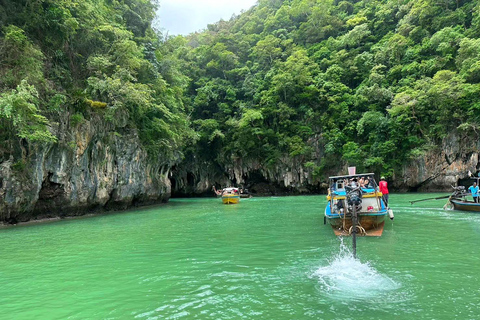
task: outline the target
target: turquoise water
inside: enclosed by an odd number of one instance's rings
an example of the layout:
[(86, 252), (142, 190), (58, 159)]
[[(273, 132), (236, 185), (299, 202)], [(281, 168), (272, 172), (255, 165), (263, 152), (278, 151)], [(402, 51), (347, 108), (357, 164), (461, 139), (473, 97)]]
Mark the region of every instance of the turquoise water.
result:
[(441, 210), (445, 200), (421, 202), (411, 206), (409, 201), (443, 194), (392, 194), (389, 202), (395, 214), (395, 222), (387, 221), (382, 237), (358, 238), (357, 261), (351, 255), (351, 238), (335, 238), (330, 227), (323, 225), (324, 196), (274, 197), (243, 199), (239, 205), (223, 205), (219, 199), (174, 199), (165, 205), (126, 212), (0, 229), (0, 319), (391, 319), (479, 319), (480, 315), (480, 214)]

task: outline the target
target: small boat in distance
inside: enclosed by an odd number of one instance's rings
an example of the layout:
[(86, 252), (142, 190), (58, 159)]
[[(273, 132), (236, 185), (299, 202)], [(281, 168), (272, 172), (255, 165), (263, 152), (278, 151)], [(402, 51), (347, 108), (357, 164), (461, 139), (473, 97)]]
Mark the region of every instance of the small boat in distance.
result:
[(445, 210), (449, 207), (454, 210), (467, 211), (476, 212), (480, 212), (480, 203), (477, 203), (471, 200), (467, 200), (467, 196), (471, 197), (473, 195), (466, 191), (464, 186), (458, 186), (454, 188), (454, 192), (449, 196), (447, 204), (444, 207)]
[(224, 188), (222, 191), (221, 195), (222, 201), (225, 204), (238, 204), (240, 200), (240, 194), (238, 188)]
[(240, 198), (251, 198), (252, 196), (252, 194), (247, 190), (249, 189), (241, 188), (240, 189)]
[(449, 202), (450, 202), (453, 207), (454, 210), (480, 212), (480, 203), (477, 203), (463, 199), (454, 198), (450, 198)]
[(382, 236), (385, 220), (388, 214), (393, 220), (393, 212), (386, 207), (384, 200), (372, 173), (354, 174), (343, 176), (337, 176), (329, 177), (329, 186), (327, 198), (328, 202), (325, 211), (324, 224), (329, 223), (337, 236), (349, 236), (353, 233), (365, 236)]
[[(472, 196), (472, 194), (466, 190), (464, 186), (456, 186), (452, 194), (449, 198), (449, 200), (445, 206), (445, 208), (449, 206), (456, 210), (469, 211), (476, 212), (480, 212), (480, 203), (475, 202), (467, 200), (466, 196)], [(474, 186), (479, 184), (480, 178), (472, 177), (474, 180)], [(478, 187), (477, 190), (478, 192)]]
[[(465, 186), (457, 186), (453, 187), (454, 190), (451, 195), (423, 199), (411, 201), (411, 204), (418, 202), (430, 200), (448, 199), (446, 203), (443, 208), (446, 209), (464, 211), (476, 212), (480, 212), (480, 203), (477, 203), (472, 200), (468, 200), (467, 197), (472, 197), (472, 194), (466, 190)], [(477, 186), (480, 178), (472, 178), (477, 180)]]

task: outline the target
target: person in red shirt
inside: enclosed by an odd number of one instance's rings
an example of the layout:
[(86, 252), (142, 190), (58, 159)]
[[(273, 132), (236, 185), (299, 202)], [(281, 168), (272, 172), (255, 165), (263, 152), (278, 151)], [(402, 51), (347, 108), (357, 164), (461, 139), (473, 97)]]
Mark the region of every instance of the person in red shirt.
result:
[(388, 200), (389, 196), (388, 185), (387, 180), (386, 182), (384, 175), (383, 177), (382, 175), (381, 180), (379, 183), (379, 191), (382, 192), (384, 201), (386, 206), (388, 207)]

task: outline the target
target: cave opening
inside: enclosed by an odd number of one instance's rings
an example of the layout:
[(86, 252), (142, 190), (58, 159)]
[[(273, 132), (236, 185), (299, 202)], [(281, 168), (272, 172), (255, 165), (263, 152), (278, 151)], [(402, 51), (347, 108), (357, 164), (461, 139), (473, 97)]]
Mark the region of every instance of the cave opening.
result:
[(47, 211), (58, 210), (61, 210), (57, 208), (62, 208), (62, 205), (64, 202), (65, 189), (63, 184), (57, 183), (52, 181), (53, 173), (49, 172), (43, 183), (38, 195), (38, 199), (35, 205), (35, 211), (43, 213)]

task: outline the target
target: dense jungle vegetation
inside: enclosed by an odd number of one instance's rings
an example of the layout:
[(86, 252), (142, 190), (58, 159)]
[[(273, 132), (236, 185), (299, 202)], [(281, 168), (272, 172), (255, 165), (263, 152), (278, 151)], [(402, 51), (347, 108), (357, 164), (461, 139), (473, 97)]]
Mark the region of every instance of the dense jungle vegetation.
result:
[[(161, 43), (158, 35), (150, 27), (155, 15), (156, 4), (147, 0), (81, 0), (0, 0), (0, 15), (1, 34), (0, 43), (0, 131), (1, 136), (0, 158), (18, 157), (18, 140), (24, 143), (62, 143), (75, 146), (74, 138), (51, 129), (66, 121), (71, 126), (78, 126), (87, 119), (99, 115), (103, 117), (107, 128), (111, 128), (120, 137), (123, 130), (136, 127), (145, 148), (153, 158), (176, 162), (180, 157), (184, 142), (193, 132), (189, 127), (182, 100), (185, 83), (170, 83), (161, 75), (162, 63), (158, 59)], [(127, 127), (123, 124), (127, 118)]]
[(0, 0), (0, 136), (0, 156), (4, 159), (15, 153), (18, 140), (34, 143), (69, 143), (68, 139), (54, 135), (55, 123), (67, 118), (71, 125), (77, 125), (94, 114), (99, 114), (112, 125), (127, 115), (130, 127), (138, 129), (143, 144), (153, 158), (160, 157), (174, 163), (181, 160), (216, 163), (222, 169), (235, 160), (259, 162), (267, 168), (278, 166), (285, 158), (319, 178), (341, 164), (355, 164), (357, 168), (391, 175), (404, 163), (429, 151), (435, 150), (451, 131), (467, 139), (479, 139), (480, 121), (480, 6), (478, 1), (446, 0), (374, 0), (352, 1), (308, 0), (259, 0), (256, 6), (238, 16), (209, 26), (203, 31), (186, 36), (166, 37), (151, 27), (157, 3), (145, 0)]

